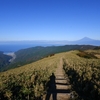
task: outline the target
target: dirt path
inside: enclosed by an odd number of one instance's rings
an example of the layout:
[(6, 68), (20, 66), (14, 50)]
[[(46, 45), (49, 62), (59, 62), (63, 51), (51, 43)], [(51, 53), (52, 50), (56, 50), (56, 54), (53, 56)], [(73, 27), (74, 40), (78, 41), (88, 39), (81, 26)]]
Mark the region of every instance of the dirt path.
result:
[(45, 100), (69, 100), (70, 98), (71, 86), (69, 82), (69, 80), (67, 76), (65, 76), (63, 68), (63, 61), (61, 57), (60, 59), (60, 63), (58, 64), (58, 68), (57, 68), (55, 73), (53, 73), (55, 74), (51, 76), (51, 80), (53, 81), (50, 82), (50, 86), (51, 86), (49, 90), (48, 89), (48, 94), (46, 95)]

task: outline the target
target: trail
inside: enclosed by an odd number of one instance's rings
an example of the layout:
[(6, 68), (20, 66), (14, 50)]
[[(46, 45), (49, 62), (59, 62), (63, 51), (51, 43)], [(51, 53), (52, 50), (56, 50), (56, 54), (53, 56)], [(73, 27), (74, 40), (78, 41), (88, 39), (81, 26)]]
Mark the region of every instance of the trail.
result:
[(51, 82), (52, 87), (51, 85), (50, 90), (49, 92), (48, 90), (48, 93), (44, 100), (70, 100), (70, 98), (71, 86), (69, 81), (68, 76), (65, 75), (63, 68), (63, 61), (61, 57), (60, 59), (60, 63), (59, 61), (58, 66), (55, 73), (54, 72), (55, 78), (55, 83), (53, 82), (54, 83)]

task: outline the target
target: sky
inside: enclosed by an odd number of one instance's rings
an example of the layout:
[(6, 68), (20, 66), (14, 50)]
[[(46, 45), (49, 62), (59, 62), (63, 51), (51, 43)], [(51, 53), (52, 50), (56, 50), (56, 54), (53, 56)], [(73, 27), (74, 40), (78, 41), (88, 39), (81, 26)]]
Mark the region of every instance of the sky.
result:
[(100, 40), (100, 0), (0, 0), (0, 41), (16, 41), (25, 40), (67, 40), (71, 41), (80, 39), (84, 37), (88, 37), (94, 39)]

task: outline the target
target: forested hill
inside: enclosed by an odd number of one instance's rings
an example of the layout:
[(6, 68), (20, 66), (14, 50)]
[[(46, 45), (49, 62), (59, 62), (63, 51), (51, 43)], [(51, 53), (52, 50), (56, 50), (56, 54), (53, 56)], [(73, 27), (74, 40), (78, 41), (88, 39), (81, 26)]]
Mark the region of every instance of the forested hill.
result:
[(3, 52), (0, 51), (0, 71), (2, 71), (6, 65), (7, 66), (9, 64), (9, 60), (13, 57), (7, 56), (9, 55), (4, 55)]
[(15, 51), (16, 57), (16, 58), (13, 63), (9, 65), (7, 69), (17, 67), (19, 67), (26, 64), (39, 60), (45, 57), (47, 57), (55, 54), (58, 53), (64, 52), (72, 50), (84, 50), (93, 49), (97, 47), (98, 46), (84, 45), (67, 45), (63, 46), (53, 46), (43, 47), (39, 46), (25, 49), (20, 50), (16, 52)]

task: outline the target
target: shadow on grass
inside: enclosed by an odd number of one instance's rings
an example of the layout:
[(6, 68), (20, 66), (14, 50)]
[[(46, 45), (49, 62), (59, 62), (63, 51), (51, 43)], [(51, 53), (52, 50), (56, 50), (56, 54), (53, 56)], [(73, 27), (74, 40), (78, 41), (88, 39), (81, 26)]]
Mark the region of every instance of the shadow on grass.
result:
[[(56, 89), (56, 84), (61, 85), (66, 85), (68, 84), (60, 83), (56, 83), (55, 81), (56, 79), (54, 73), (52, 73), (51, 77), (50, 75), (50, 80), (47, 84), (47, 94), (45, 100), (50, 100), (51, 95), (52, 96), (52, 100), (57, 100), (57, 93), (70, 93), (70, 90), (62, 89)], [(60, 78), (59, 80), (61, 80)], [(58, 79), (57, 78), (57, 80), (58, 80)]]
[(70, 68), (67, 72), (66, 70), (66, 74), (68, 74), (70, 81), (70, 82), (73, 86), (73, 88), (79, 96), (81, 98), (79, 99), (74, 99), (77, 100), (100, 100), (100, 95), (98, 91), (98, 90), (100, 87), (100, 86), (98, 86), (94, 80), (94, 79), (89, 80), (88, 78), (84, 77), (85, 74), (87, 74), (83, 72), (81, 77), (75, 70)]

